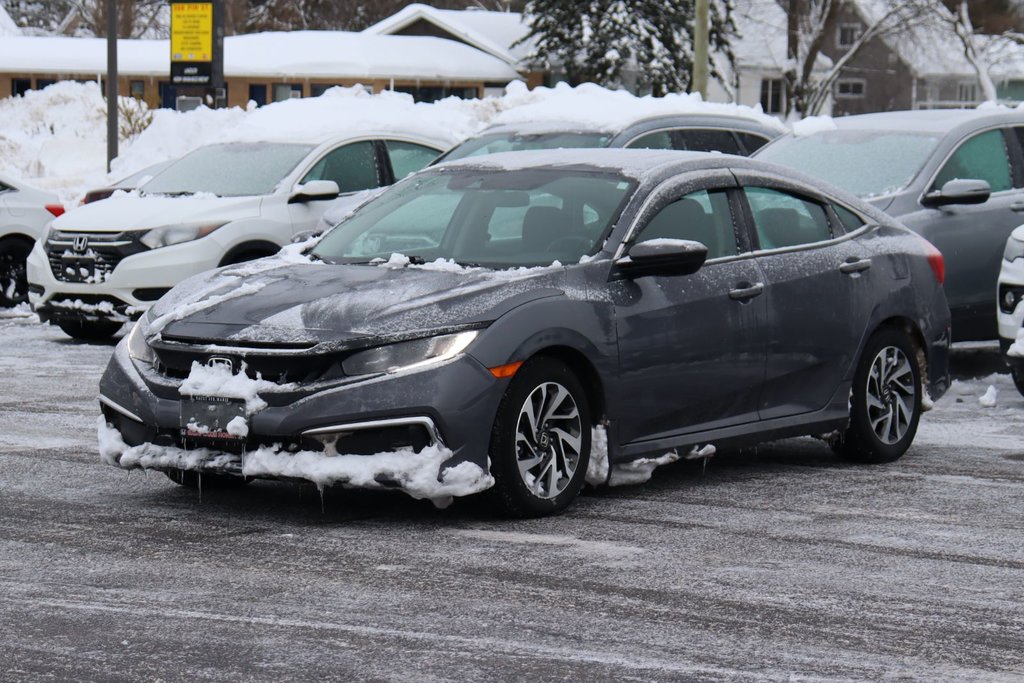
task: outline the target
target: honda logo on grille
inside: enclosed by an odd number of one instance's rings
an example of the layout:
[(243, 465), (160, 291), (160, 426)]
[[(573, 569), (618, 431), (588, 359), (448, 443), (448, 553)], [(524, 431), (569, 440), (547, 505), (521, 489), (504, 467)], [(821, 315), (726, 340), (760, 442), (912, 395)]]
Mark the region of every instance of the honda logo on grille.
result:
[(89, 241), (88, 236), (84, 235), (79, 235), (74, 238), (73, 245), (73, 250), (78, 253), (85, 253), (88, 247)]
[(231, 358), (219, 356), (213, 356), (208, 359), (206, 365), (211, 368), (225, 368), (229, 371), (234, 372), (234, 363)]

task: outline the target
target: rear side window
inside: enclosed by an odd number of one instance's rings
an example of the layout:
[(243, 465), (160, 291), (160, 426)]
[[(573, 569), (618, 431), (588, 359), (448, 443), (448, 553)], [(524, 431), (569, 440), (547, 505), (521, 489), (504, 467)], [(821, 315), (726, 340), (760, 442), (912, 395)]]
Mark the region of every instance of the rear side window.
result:
[(731, 131), (727, 130), (699, 129), (689, 129), (676, 132), (681, 139), (682, 144), (677, 146), (678, 149), (703, 152), (711, 152), (715, 151), (728, 154), (742, 154), (738, 144)]
[(832, 235), (824, 207), (818, 203), (776, 190), (762, 187), (749, 187), (744, 190), (752, 213), (761, 249), (774, 249), (814, 243), (831, 239)]
[(741, 132), (736, 132), (737, 136), (743, 145), (747, 155), (751, 154), (767, 144), (768, 139), (757, 134)]
[(385, 141), (395, 180), (400, 180), (411, 174), (424, 168), (439, 155), (439, 151), (417, 144), (392, 140)]
[(634, 242), (641, 242), (659, 239), (676, 239), (700, 242), (708, 247), (708, 259), (736, 255), (738, 251), (736, 236), (730, 210), (727, 192), (723, 190), (709, 192), (702, 190), (685, 196), (667, 205), (641, 230)]
[(645, 149), (674, 149), (671, 131), (659, 131), (644, 135), (631, 142), (627, 146), (628, 148)]
[(984, 180), (988, 182), (993, 193), (1012, 189), (1011, 174), (1007, 150), (1003, 133), (999, 130), (991, 130), (974, 136), (959, 146), (940, 171), (935, 180), (932, 190), (941, 189), (946, 182), (956, 179), (965, 179)]
[(865, 223), (861, 218), (848, 209), (833, 203), (833, 209), (836, 215), (839, 219), (842, 225), (847, 232), (852, 232), (862, 227)]
[(329, 152), (315, 164), (303, 179), (302, 183), (318, 180), (334, 180), (338, 185), (341, 193), (355, 192), (380, 187), (380, 182), (373, 143), (369, 141), (362, 141), (343, 146)]

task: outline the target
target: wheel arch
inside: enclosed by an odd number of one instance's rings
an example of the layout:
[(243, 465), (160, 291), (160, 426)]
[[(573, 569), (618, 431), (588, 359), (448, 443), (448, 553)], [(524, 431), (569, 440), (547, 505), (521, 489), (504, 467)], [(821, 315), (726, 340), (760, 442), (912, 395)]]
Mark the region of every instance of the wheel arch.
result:
[(254, 240), (243, 242), (234, 246), (227, 251), (219, 263), (219, 267), (230, 265), (240, 262), (240, 257), (253, 254), (248, 260), (276, 254), (282, 247), (273, 242), (265, 240)]
[(23, 242), (31, 250), (34, 246), (36, 242), (36, 239), (29, 235), (22, 232), (14, 231), (0, 235), (0, 244), (5, 244), (9, 242)]
[(543, 348), (536, 351), (530, 358), (543, 357), (551, 358), (565, 364), (579, 379), (583, 385), (591, 405), (591, 419), (596, 424), (601, 422), (606, 415), (607, 411), (604, 389), (604, 385), (597, 370), (590, 360), (586, 355), (577, 349), (567, 346), (556, 345)]
[(928, 359), (928, 347), (921, 329), (912, 319), (905, 316), (895, 315), (882, 320), (872, 332), (868, 339), (880, 330), (885, 329), (895, 329), (907, 334), (915, 347), (918, 364), (923, 383), (927, 385), (928, 379), (927, 365)]

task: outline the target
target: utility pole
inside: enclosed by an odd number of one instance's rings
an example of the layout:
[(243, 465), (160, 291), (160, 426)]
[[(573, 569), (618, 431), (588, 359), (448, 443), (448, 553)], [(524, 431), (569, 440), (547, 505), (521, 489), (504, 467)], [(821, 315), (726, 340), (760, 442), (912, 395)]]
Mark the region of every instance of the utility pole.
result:
[(107, 38), (107, 76), (106, 87), (107, 109), (107, 172), (110, 173), (112, 160), (118, 156), (118, 76), (117, 41), (118, 35), (117, 0), (106, 0)]
[(693, 69), (691, 87), (691, 92), (699, 92), (705, 100), (707, 96), (709, 58), (709, 0), (696, 0), (695, 5), (694, 50)]

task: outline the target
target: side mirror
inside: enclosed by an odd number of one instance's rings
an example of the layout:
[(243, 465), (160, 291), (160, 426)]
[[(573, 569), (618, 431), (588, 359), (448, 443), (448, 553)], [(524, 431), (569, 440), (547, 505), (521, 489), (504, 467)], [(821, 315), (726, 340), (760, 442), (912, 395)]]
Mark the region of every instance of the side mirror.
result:
[(707, 248), (703, 243), (687, 240), (665, 239), (655, 239), (634, 244), (625, 256), (616, 261), (616, 265), (622, 272), (631, 277), (647, 275), (689, 275), (699, 270), (707, 258)]
[(991, 187), (987, 181), (974, 179), (954, 179), (945, 183), (940, 190), (933, 191), (925, 195), (922, 203), (929, 207), (938, 207), (952, 205), (974, 205), (986, 203), (991, 195)]
[(338, 185), (335, 181), (327, 180), (315, 180), (296, 187), (294, 193), (289, 199), (288, 203), (299, 203), (311, 201), (318, 201), (336, 199), (340, 194), (340, 189)]

